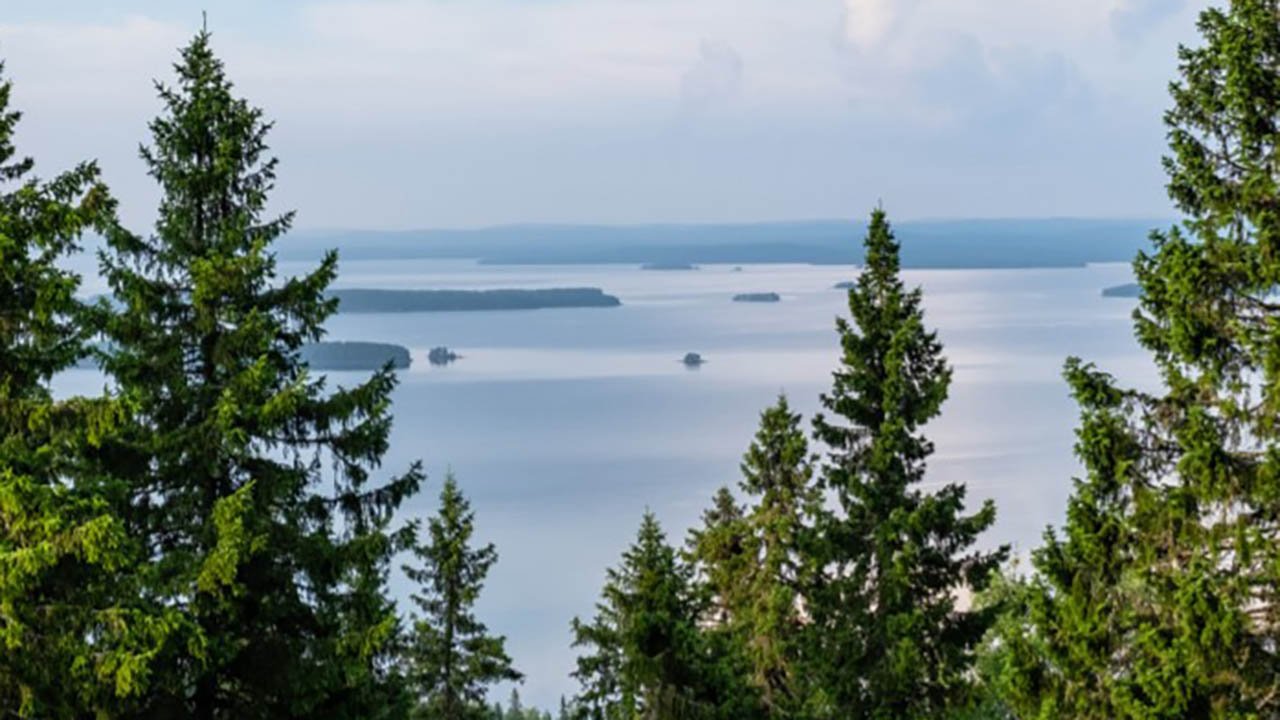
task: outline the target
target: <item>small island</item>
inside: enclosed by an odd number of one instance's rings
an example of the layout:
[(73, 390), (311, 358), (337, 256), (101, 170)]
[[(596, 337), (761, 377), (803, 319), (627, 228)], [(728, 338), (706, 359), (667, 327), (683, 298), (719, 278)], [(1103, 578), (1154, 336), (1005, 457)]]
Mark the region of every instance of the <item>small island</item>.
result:
[(622, 304), (617, 297), (605, 294), (600, 288), (506, 289), (474, 291), (458, 290), (392, 290), (353, 288), (330, 291), (327, 296), (339, 300), (339, 312), (358, 313), (438, 312), (595, 307), (615, 307)]
[(444, 346), (440, 346), (431, 349), (428, 354), (428, 360), (431, 365), (440, 366), (447, 365), (462, 357)]
[(736, 295), (732, 298), (734, 302), (779, 302), (781, 299), (780, 295), (774, 292), (765, 292), (763, 293), (745, 293)]
[(705, 363), (704, 358), (699, 353), (693, 352), (689, 352), (683, 357), (682, 362), (686, 367), (697, 367)]
[(389, 362), (397, 369), (405, 369), (411, 365), (411, 356), (408, 349), (399, 345), (368, 342), (321, 342), (304, 345), (301, 350), (302, 359), (314, 370), (379, 370)]
[(843, 282), (836, 283), (833, 287), (833, 289), (841, 290), (845, 290), (852, 289), (857, 284), (853, 281), (841, 281)]
[(641, 270), (666, 271), (689, 270), (698, 270), (697, 266), (689, 263), (673, 262), (654, 262), (641, 265)]
[(1140, 296), (1141, 292), (1141, 288), (1136, 282), (1104, 288), (1101, 293), (1103, 297), (1116, 298), (1136, 298)]

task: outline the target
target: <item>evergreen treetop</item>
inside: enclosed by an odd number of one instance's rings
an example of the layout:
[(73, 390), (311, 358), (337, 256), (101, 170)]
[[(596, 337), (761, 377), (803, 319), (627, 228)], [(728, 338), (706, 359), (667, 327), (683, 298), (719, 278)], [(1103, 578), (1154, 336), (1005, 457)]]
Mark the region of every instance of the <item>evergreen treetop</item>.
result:
[(351, 388), (328, 389), (324, 378), (312, 378), (298, 353), (303, 343), (318, 339), (335, 307), (323, 294), (337, 271), (333, 252), (310, 275), (278, 279), (271, 243), (288, 229), (293, 214), (270, 216), (267, 209), (277, 162), (268, 153), (263, 113), (236, 96), (203, 31), (181, 53), (175, 87), (156, 85), (165, 110), (151, 123), (152, 141), (140, 154), (163, 193), (154, 235), (143, 237), (113, 226), (100, 261), (119, 308), (100, 303), (97, 322), (109, 349), (102, 362), (130, 416), (127, 425), (111, 434), (98, 457), (102, 471), (129, 484), (123, 503), (130, 534), (144, 544), (148, 559), (141, 595), (181, 614), (181, 629), (157, 659), (165, 674), (136, 715), (206, 718), (377, 717), (404, 701), (387, 669), (399, 626), (384, 587), (388, 563), (405, 538), (390, 528), (393, 511), (422, 481), (417, 466), (383, 484), (373, 483), (372, 472), (387, 449), (389, 395), (396, 381), (389, 367)]
[(710, 669), (715, 657), (709, 654), (699, 624), (704, 612), (693, 582), (693, 570), (667, 542), (665, 534), (653, 513), (645, 513), (635, 541), (623, 554), (619, 567), (609, 570), (596, 617), (589, 625), (574, 619), (575, 646), (588, 650), (580, 657), (574, 675), (583, 686), (575, 704), (587, 720), (675, 720), (715, 718), (725, 699), (714, 684), (717, 675)]
[[(480, 719), (486, 717), (485, 691), (494, 683), (523, 679), (504, 650), (505, 639), (491, 634), (473, 612), (488, 573), (498, 558), (493, 544), (477, 548), (470, 546), (474, 528), (474, 514), (451, 473), (446, 479), (440, 495), (440, 510), (428, 523), (426, 540), (413, 546), (413, 555), (420, 565), (405, 565), (404, 574), (419, 587), (410, 598), (420, 614), (415, 617), (408, 647), (408, 678), (418, 698), (417, 717), (444, 720)], [(517, 689), (512, 689), (512, 702), (504, 717), (522, 717)]]
[(742, 463), (742, 489), (757, 502), (748, 512), (745, 524), (749, 529), (752, 564), (745, 578), (743, 618), (747, 658), (752, 669), (751, 682), (760, 692), (761, 700), (771, 718), (801, 717), (808, 693), (802, 661), (805, 601), (818, 570), (813, 563), (814, 524), (821, 508), (821, 492), (813, 480), (808, 445), (800, 425), (801, 414), (792, 412), (785, 396), (780, 396), (776, 404), (762, 412), (759, 430)]
[(962, 700), (973, 650), (993, 620), (990, 612), (967, 610), (957, 600), (960, 592), (981, 590), (1007, 553), (1005, 549), (987, 553), (973, 549), (978, 536), (994, 522), (995, 508), (989, 501), (975, 513), (965, 516), (965, 487), (951, 484), (929, 494), (919, 488), (933, 445), (919, 430), (940, 412), (952, 376), (936, 334), (924, 328), (921, 290), (906, 290), (899, 274), (899, 247), (882, 208), (873, 211), (865, 243), (865, 266), (847, 296), (852, 321), (837, 318), (842, 350), (841, 365), (834, 373), (832, 390), (820, 398), (827, 413), (814, 418), (814, 436), (829, 448), (821, 484), (833, 494), (840, 510), (821, 519), (815, 565), (828, 571), (812, 593), (810, 631), (817, 672), (822, 672), (821, 691), (811, 696), (809, 712), (818, 716), (920, 718), (941, 716)]

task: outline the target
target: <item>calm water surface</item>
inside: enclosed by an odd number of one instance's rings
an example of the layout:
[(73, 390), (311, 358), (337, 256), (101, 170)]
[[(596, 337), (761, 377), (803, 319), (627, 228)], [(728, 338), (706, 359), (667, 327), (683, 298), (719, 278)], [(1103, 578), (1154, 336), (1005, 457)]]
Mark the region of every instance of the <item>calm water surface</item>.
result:
[[(500, 556), (481, 601), (480, 616), (507, 638), (509, 650), (527, 677), (521, 696), (546, 708), (573, 691), (569, 620), (590, 615), (607, 567), (616, 563), (647, 506), (660, 517), (673, 540), (681, 542), (718, 486), (737, 483), (739, 460), (755, 430), (759, 412), (784, 391), (808, 421), (839, 357), (833, 319), (844, 311), (845, 294), (830, 287), (853, 276), (851, 268), (792, 265), (705, 266), (697, 271), (646, 271), (622, 266), (498, 267), (459, 261), (408, 260), (344, 262), (338, 286), (397, 288), (513, 288), (595, 286), (621, 298), (623, 307), (504, 312), (339, 315), (329, 323), (329, 340), (391, 341), (411, 348), (415, 360), (394, 396), (395, 427), (384, 471), (396, 472), (421, 457), (433, 481), (406, 513), (425, 516), (434, 509), (441, 477), (451, 468), (475, 505), (479, 539), (496, 543)], [(1078, 354), (1132, 384), (1151, 385), (1155, 372), (1130, 335), (1133, 300), (1101, 298), (1101, 288), (1131, 280), (1127, 265), (1097, 265), (1079, 269), (905, 272), (906, 282), (925, 288), (928, 325), (937, 328), (956, 373), (944, 414), (927, 429), (937, 446), (929, 483), (966, 482), (972, 502), (995, 498), (1000, 516), (986, 544), (1012, 543), (1023, 552), (1037, 544), (1045, 525), (1060, 522), (1076, 465), (1071, 452), (1076, 410), (1059, 375), (1065, 357)], [(73, 371), (58, 379), (60, 392), (92, 392), (104, 382), (96, 372)], [(424, 356), (435, 345), (447, 345), (465, 357), (447, 368), (430, 367)], [(734, 293), (778, 291), (781, 303), (732, 303)], [(689, 350), (701, 353), (708, 363), (690, 371), (678, 361)], [(331, 373), (337, 384), (359, 382), (364, 373)], [(303, 272), (307, 264), (284, 264), (285, 273)]]

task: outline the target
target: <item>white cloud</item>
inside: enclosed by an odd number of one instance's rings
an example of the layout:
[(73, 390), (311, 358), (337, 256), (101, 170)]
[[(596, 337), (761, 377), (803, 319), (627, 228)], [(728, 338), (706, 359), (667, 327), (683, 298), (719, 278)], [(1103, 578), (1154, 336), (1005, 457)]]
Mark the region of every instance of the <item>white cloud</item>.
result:
[[(303, 225), (445, 225), (527, 220), (663, 220), (832, 215), (900, 186), (913, 197), (896, 205), (919, 214), (1147, 212), (1161, 199), (1159, 115), (1177, 41), (1189, 37), (1197, 0), (1150, 27), (1139, 44), (1116, 29), (1140, 10), (1153, 13), (1153, 0), (561, 0), (555, 2), (375, 0), (272, 6), (274, 27), (215, 25), (214, 43), (241, 91), (279, 121), (272, 141), (282, 157), (281, 203), (299, 208)], [(46, 167), (98, 155), (137, 218), (149, 215), (152, 189), (133, 155), (156, 108), (150, 79), (163, 78), (193, 28), (134, 15), (99, 24), (0, 24), (0, 54), (8, 57), (18, 102), (30, 117), (21, 139)], [(1019, 159), (992, 154), (1011, 143), (1042, 148), (1047, 163), (1061, 152), (1059, 177), (1021, 206), (1015, 193), (979, 192), (963, 177), (959, 191), (944, 173), (985, 172), (1014, 188)], [(1083, 179), (1086, 162), (1113, 162), (1114, 191)], [(1057, 147), (1068, 134), (1081, 148)]]
[(919, 3), (919, 0), (845, 0), (845, 33), (848, 40), (865, 52), (875, 51), (897, 26), (909, 17)]

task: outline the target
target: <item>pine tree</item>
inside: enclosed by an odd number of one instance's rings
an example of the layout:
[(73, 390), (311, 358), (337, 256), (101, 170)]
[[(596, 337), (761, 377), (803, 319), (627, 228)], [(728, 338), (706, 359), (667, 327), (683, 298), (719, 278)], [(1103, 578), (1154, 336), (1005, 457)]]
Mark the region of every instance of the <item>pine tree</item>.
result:
[(155, 660), (160, 673), (137, 717), (236, 718), (379, 718), (404, 701), (389, 668), (398, 631), (395, 611), (385, 596), (385, 574), (403, 536), (390, 530), (391, 514), (422, 480), (418, 468), (378, 485), (370, 477), (387, 448), (389, 395), (396, 381), (389, 367), (356, 387), (333, 389), (310, 375), (298, 352), (304, 343), (318, 340), (336, 305), (323, 294), (337, 272), (332, 252), (308, 276), (278, 279), (271, 244), (289, 229), (293, 214), (269, 217), (266, 210), (277, 162), (266, 156), (269, 125), (245, 100), (237, 98), (203, 31), (181, 52), (175, 89), (157, 85), (164, 112), (151, 123), (152, 144), (140, 153), (163, 193), (154, 235), (144, 238), (114, 227), (101, 263), (120, 309), (104, 308), (99, 322), (110, 351), (102, 361), (130, 415), (128, 425), (105, 440), (99, 467), (130, 484), (125, 525), (151, 558), (139, 593), (181, 614), (182, 629)]
[[(498, 559), (493, 545), (473, 549), (470, 544), (474, 528), (474, 514), (451, 474), (441, 490), (439, 514), (429, 520), (426, 543), (414, 544), (413, 553), (420, 566), (404, 566), (406, 576), (421, 587), (411, 598), (422, 614), (414, 623), (408, 649), (408, 676), (419, 699), (417, 716), (434, 720), (464, 720), (484, 717), (486, 688), (500, 681), (519, 681), (523, 676), (515, 670), (504, 648), (504, 637), (490, 635), (485, 625), (475, 617), (473, 610), (489, 571)], [(520, 717), (518, 692), (513, 688), (512, 703), (504, 717)]]
[(575, 676), (584, 687), (576, 702), (589, 720), (679, 720), (715, 717), (721, 701), (709, 687), (698, 624), (701, 612), (692, 583), (692, 570), (670, 546), (653, 513), (645, 513), (635, 543), (624, 553), (620, 567), (609, 570), (596, 618), (590, 625), (574, 619), (575, 646), (589, 650), (579, 658)]
[(1090, 473), (1076, 486), (1062, 539), (1051, 535), (1036, 557), (1042, 581), (1019, 658), (1035, 682), (1013, 687), (1010, 694), (1026, 715), (1073, 718), (1270, 718), (1280, 716), (1276, 630), (1280, 625), (1280, 422), (1280, 335), (1274, 291), (1280, 281), (1280, 215), (1275, 204), (1280, 177), (1280, 1), (1232, 0), (1225, 9), (1209, 8), (1199, 18), (1203, 47), (1179, 49), (1181, 79), (1169, 86), (1174, 104), (1165, 116), (1171, 153), (1165, 160), (1169, 194), (1186, 219), (1179, 227), (1154, 234), (1155, 252), (1140, 254), (1133, 266), (1142, 291), (1135, 319), (1137, 340), (1152, 353), (1165, 383), (1162, 393), (1150, 394), (1120, 388), (1114, 379), (1075, 359), (1067, 368), (1084, 416), (1077, 449)]
[(990, 502), (973, 515), (963, 515), (965, 488), (952, 484), (930, 494), (919, 489), (933, 445), (918, 431), (939, 413), (952, 377), (935, 334), (924, 329), (921, 290), (906, 290), (899, 276), (899, 249), (883, 210), (873, 211), (866, 241), (865, 267), (848, 296), (853, 325), (843, 318), (837, 320), (843, 353), (831, 392), (822, 396), (823, 408), (833, 415), (814, 418), (815, 436), (830, 449), (822, 480), (840, 507), (821, 523), (822, 545), (814, 559), (832, 575), (812, 592), (810, 634), (822, 690), (811, 699), (809, 715), (869, 718), (929, 718), (941, 716), (960, 701), (974, 648), (992, 621), (991, 613), (966, 610), (957, 604), (958, 592), (982, 589), (1007, 552), (980, 553), (972, 548), (979, 534), (994, 522), (995, 508)]
[(30, 177), (34, 161), (18, 157), (11, 138), (22, 115), (9, 108), (11, 83), (0, 80), (0, 521), (0, 707), (6, 717), (69, 717), (119, 714), (125, 700), (142, 692), (148, 683), (149, 655), (168, 633), (163, 609), (151, 614), (129, 591), (128, 579), (139, 549), (125, 538), (123, 525), (100, 478), (81, 475), (79, 457), (116, 419), (118, 408), (107, 399), (51, 400), (49, 379), (85, 354), (85, 331), (75, 294), (80, 279), (57, 264), (76, 250), (81, 233), (109, 225), (115, 206), (93, 163), (85, 163), (44, 183)]

